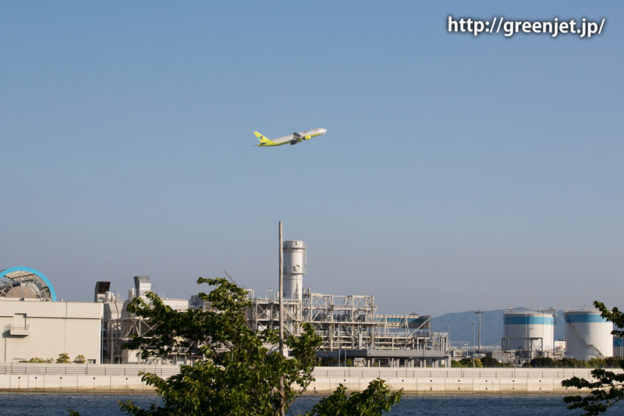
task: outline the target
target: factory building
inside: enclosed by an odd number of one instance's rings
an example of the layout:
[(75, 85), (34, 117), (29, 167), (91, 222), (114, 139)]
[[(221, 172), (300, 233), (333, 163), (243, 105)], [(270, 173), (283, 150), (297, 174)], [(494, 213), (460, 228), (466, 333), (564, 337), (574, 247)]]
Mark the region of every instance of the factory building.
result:
[(0, 271), (0, 328), (2, 328), (2, 338), (0, 342), (0, 361), (7, 362), (38, 360), (56, 360), (60, 354), (67, 354), (70, 360), (79, 359), (91, 363), (100, 363), (102, 304), (94, 303), (58, 301), (52, 284), (40, 271), (26, 267), (14, 267)]

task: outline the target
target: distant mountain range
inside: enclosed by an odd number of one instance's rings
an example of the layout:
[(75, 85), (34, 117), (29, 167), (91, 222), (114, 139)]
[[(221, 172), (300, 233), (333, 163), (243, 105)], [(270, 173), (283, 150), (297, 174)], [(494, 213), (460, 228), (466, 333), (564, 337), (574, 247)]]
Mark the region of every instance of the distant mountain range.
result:
[[(448, 313), (431, 319), (432, 331), (450, 332), (450, 339), (453, 346), (467, 345), (470, 346), (478, 344), (478, 317), (474, 311), (470, 311), (457, 313)], [(503, 323), (504, 309), (496, 310), (483, 311), (481, 319), (482, 324), (481, 335), (481, 346), (500, 346), (503, 335)], [(563, 340), (565, 337), (565, 323), (563, 317), (562, 311), (557, 311), (555, 322), (555, 340)]]

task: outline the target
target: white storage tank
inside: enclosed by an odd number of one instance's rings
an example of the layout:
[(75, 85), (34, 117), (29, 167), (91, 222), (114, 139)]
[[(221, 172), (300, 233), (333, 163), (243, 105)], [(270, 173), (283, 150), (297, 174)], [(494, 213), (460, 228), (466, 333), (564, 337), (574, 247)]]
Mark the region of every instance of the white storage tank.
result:
[(302, 282), (303, 275), (305, 272), (305, 265), (306, 261), (305, 254), (305, 242), (296, 240), (294, 241), (283, 241), (283, 271), (284, 279), (283, 294), (284, 298), (297, 299), (301, 302), (303, 289)]
[(599, 310), (589, 309), (587, 310), (569, 310), (564, 312), (565, 324), (566, 350), (566, 357), (575, 358), (581, 360), (588, 360), (592, 358), (601, 358), (613, 356), (613, 336), (611, 332), (613, 329), (613, 324), (600, 316)]
[(554, 349), (554, 310), (541, 311), (523, 310), (513, 310), (511, 309), (504, 312), (504, 335), (502, 339), (502, 350), (536, 351), (551, 353)]

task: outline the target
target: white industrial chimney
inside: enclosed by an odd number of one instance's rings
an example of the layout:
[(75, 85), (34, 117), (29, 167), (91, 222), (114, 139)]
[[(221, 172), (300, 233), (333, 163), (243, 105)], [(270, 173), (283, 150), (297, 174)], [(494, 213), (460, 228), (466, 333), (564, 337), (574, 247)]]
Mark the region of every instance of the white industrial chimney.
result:
[(284, 283), (283, 290), (283, 294), (284, 298), (295, 299), (302, 300), (302, 291), (303, 293), (302, 279), (305, 272), (305, 243), (302, 241), (284, 241), (283, 246), (283, 253), (284, 257), (283, 266)]

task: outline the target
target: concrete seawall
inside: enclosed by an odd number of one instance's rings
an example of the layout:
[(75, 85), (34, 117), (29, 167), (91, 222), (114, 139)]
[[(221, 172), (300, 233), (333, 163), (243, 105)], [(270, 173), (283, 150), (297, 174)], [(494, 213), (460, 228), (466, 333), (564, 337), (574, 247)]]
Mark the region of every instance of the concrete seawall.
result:
[(21, 392), (70, 392), (103, 393), (119, 392), (130, 393), (150, 393), (155, 390), (141, 381), (141, 374), (145, 372), (153, 373), (166, 378), (179, 372), (179, 366), (149, 365), (71, 364), (23, 364), (0, 364), (0, 391)]
[(546, 393), (553, 394), (570, 394), (579, 390), (575, 389), (569, 390), (561, 386), (561, 381), (574, 376), (591, 379), (591, 369), (525, 369), (503, 368), (499, 369), (457, 368), (446, 369), (442, 368), (353, 368), (317, 367), (313, 374), (316, 380), (307, 388), (309, 393), (325, 394), (334, 391), (341, 383), (351, 391), (361, 391), (367, 387), (368, 383), (376, 378), (380, 378), (386, 380), (389, 386), (395, 389), (403, 389), (405, 393), (432, 393), (455, 394), (474, 393), (485, 394), (489, 393), (506, 394)]
[[(533, 393), (564, 394), (579, 391), (575, 389), (569, 391), (561, 386), (561, 381), (574, 376), (591, 379), (590, 369), (576, 369), (452, 368), (367, 368), (345, 367), (316, 367), (313, 374), (316, 380), (309, 386), (306, 393), (311, 394), (326, 394), (332, 392), (342, 383), (349, 391), (362, 391), (367, 387), (369, 382), (377, 378), (385, 379), (393, 389), (403, 389), (405, 393), (465, 394), (470, 393), (520, 394)], [(108, 393), (112, 392), (137, 393), (151, 393), (154, 389), (142, 383), (140, 373), (151, 372), (163, 377), (168, 377), (179, 372), (178, 366), (144, 365), (105, 365), (51, 364), (0, 364), (0, 391), (25, 392), (81, 392)]]

